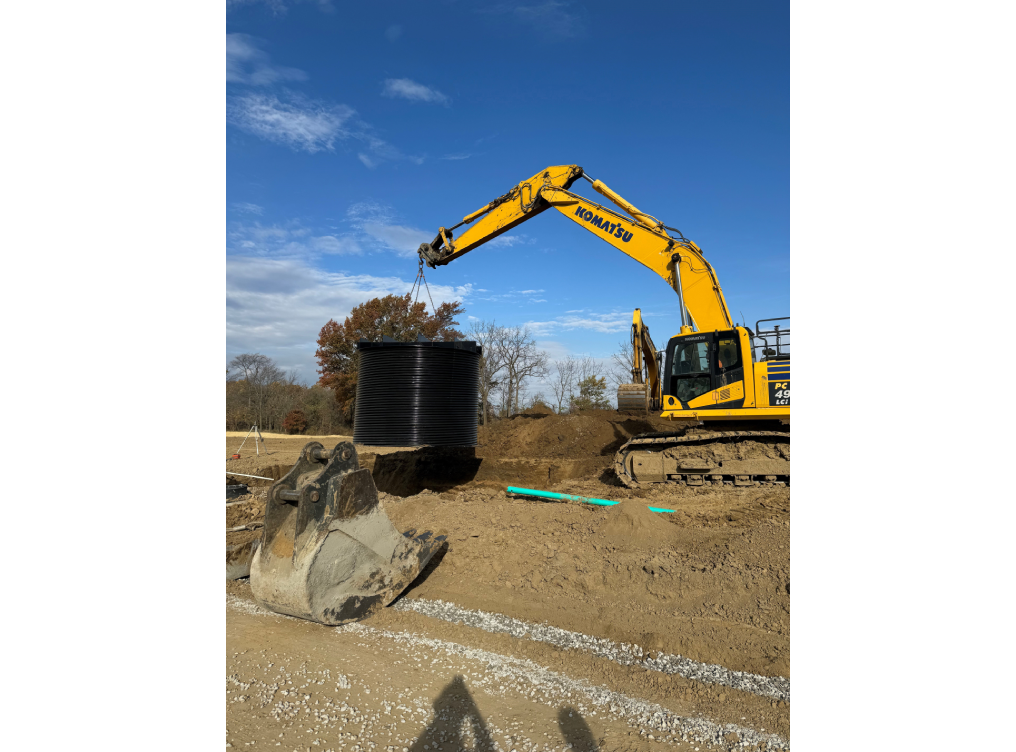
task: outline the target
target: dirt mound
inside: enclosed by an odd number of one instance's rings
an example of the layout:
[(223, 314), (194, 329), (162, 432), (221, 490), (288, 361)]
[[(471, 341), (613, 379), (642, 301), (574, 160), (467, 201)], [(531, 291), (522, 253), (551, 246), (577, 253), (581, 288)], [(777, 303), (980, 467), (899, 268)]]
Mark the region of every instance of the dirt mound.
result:
[(475, 448), (423, 447), (415, 450), (396, 452), (376, 457), (371, 466), (373, 478), (379, 491), (402, 497), (412, 496), (426, 490), (440, 493), (456, 488), (496, 487), (500, 489), (510, 485), (544, 488), (569, 479), (600, 475), (610, 466), (610, 458), (592, 457), (577, 459), (554, 459), (478, 457)]
[(651, 416), (637, 417), (611, 410), (591, 410), (573, 414), (523, 414), (500, 420), (480, 429), (478, 457), (526, 457), (578, 459), (599, 456), (611, 456), (630, 438), (641, 433), (674, 430), (674, 424)]
[[(228, 529), (256, 522), (263, 522), (265, 509), (265, 499), (250, 496), (226, 507), (226, 528)], [(252, 530), (246, 529), (226, 533), (227, 563), (238, 555), (242, 555), (241, 549), (248, 546), (254, 541), (261, 538), (262, 527), (256, 527)]]
[(554, 410), (548, 406), (543, 404), (537, 404), (521, 412), (520, 414), (530, 416), (541, 415), (554, 414)]
[[(413, 528), (448, 535), (448, 547), (407, 590), (406, 597), (437, 599), (618, 640), (752, 672), (789, 676), (789, 489), (666, 489), (648, 499), (605, 494), (622, 502), (613, 508), (510, 497), (502, 490), (472, 486), (402, 498), (384, 495), (384, 510), (399, 530)], [(563, 483), (556, 490), (574, 493), (584, 491), (587, 481)], [(650, 512), (649, 505), (676, 510), (673, 514)]]
[(673, 544), (677, 531), (674, 525), (666, 519), (664, 514), (650, 511), (647, 504), (642, 500), (630, 499), (606, 510), (602, 519), (596, 528), (596, 532), (606, 544), (629, 550), (644, 549), (655, 549)]

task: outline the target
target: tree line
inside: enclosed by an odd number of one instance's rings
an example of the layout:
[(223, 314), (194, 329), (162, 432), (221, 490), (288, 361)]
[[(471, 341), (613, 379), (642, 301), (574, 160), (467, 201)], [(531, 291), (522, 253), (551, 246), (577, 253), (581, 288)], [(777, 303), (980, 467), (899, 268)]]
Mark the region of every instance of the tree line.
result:
[(303, 420), (303, 428), (296, 432), (323, 435), (348, 433), (351, 426), (344, 421), (333, 390), (319, 384), (310, 387), (297, 383), (297, 374), (288, 374), (269, 357), (258, 353), (247, 353), (237, 356), (228, 364), (226, 386), (226, 430), (247, 430), (255, 424), (264, 432), (284, 432), (287, 415)]

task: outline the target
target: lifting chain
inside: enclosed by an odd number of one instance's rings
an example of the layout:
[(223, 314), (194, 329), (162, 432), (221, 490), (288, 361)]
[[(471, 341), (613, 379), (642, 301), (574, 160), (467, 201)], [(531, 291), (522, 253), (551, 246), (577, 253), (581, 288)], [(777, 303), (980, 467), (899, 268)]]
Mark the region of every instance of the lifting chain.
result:
[(418, 272), (411, 289), (411, 296), (415, 292), (414, 304), (418, 301), (419, 295), (422, 289), (426, 287), (431, 306), (435, 316), (437, 315), (436, 308), (433, 301), (429, 287), (424, 275), (424, 262), (422, 256), (419, 260)]

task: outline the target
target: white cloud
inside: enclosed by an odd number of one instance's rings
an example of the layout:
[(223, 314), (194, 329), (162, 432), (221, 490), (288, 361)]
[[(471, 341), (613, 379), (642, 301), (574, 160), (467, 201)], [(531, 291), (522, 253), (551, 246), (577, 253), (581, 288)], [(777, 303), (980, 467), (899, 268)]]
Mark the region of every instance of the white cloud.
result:
[(337, 237), (333, 235), (313, 237), (310, 242), (311, 247), (323, 253), (331, 254), (354, 255), (360, 255), (364, 252), (359, 243), (355, 238), (347, 236)]
[(625, 312), (617, 311), (603, 314), (588, 313), (583, 316), (566, 314), (547, 321), (530, 321), (526, 323), (536, 336), (544, 336), (557, 331), (581, 329), (603, 333), (626, 332), (631, 328), (631, 312)]
[(509, 3), (503, 3), (490, 7), (479, 9), (478, 13), (500, 14), (509, 15), (520, 23), (531, 26), (537, 33), (546, 38), (565, 37), (565, 38), (582, 36), (586, 33), (587, 25), (584, 9), (580, 6), (575, 10), (569, 10), (576, 4), (557, 0), (550, 0), (536, 5), (520, 6)]
[(258, 42), (251, 36), (239, 33), (226, 34), (226, 83), (239, 83), (253, 85), (269, 85), (280, 81), (295, 80), (306, 80), (306, 73), (298, 69), (272, 65), (268, 56), (259, 46)]
[(388, 27), (385, 32), (385, 36), (389, 42), (395, 42), (402, 36), (403, 30), (402, 25), (395, 24)]
[(284, 258), (309, 258), (320, 254), (339, 255), (362, 255), (364, 250), (359, 239), (351, 234), (318, 234), (294, 221), (281, 226), (277, 224), (268, 226), (255, 222), (251, 224), (237, 223), (232, 226), (227, 234), (228, 250), (239, 255)]
[(546, 299), (531, 297), (546, 291), (542, 289), (520, 290), (511, 290), (507, 292), (483, 295), (475, 295), (477, 293), (488, 293), (491, 291), (481, 288), (473, 290), (476, 300), (492, 302), (499, 302), (522, 301), (529, 303), (547, 302)]
[(455, 161), (469, 159), (473, 155), (470, 153), (457, 153), (455, 154), (447, 154), (440, 158), (443, 160), (450, 160)]
[(353, 204), (347, 209), (345, 220), (326, 229), (307, 227), (298, 220), (264, 225), (260, 221), (231, 223), (227, 235), (227, 249), (233, 254), (247, 256), (308, 259), (324, 254), (341, 255), (362, 255), (366, 253), (394, 253), (402, 257), (415, 257), (420, 244), (433, 239), (435, 233), (400, 223), (392, 207), (371, 200)]
[[(330, 319), (342, 321), (354, 307), (374, 297), (411, 292), (412, 281), (399, 278), (326, 272), (295, 258), (265, 258), (232, 255), (227, 257), (227, 360), (242, 352), (261, 352), (273, 358), (286, 370), (297, 369), (311, 383), (316, 380), (316, 362), (313, 356), (321, 327)], [(430, 283), (430, 289), (435, 303), (464, 300), (470, 293), (470, 285), (455, 287)]]
[(241, 212), (250, 214), (263, 215), (263, 207), (249, 202), (237, 202), (233, 204), (234, 209)]
[(386, 161), (408, 160), (421, 165), (425, 158), (402, 154), (397, 148), (374, 135), (372, 127), (358, 118), (355, 109), (343, 104), (332, 104), (310, 99), (296, 92), (283, 91), (284, 100), (274, 94), (251, 93), (229, 98), (227, 106), (227, 121), (237, 127), (267, 140), (311, 153), (322, 151), (333, 151), (336, 141), (354, 140), (366, 145), (366, 151), (358, 154), (360, 161), (371, 169)]
[(227, 107), (227, 118), (230, 123), (261, 138), (288, 146), (293, 149), (315, 153), (322, 150), (333, 151), (335, 140), (347, 138), (352, 134), (343, 127), (356, 113), (353, 109), (344, 105), (328, 105), (293, 94), (289, 95), (290, 102), (284, 102), (274, 95), (249, 94), (232, 98)]
[(503, 235), (493, 238), (485, 244), (492, 247), (511, 247), (517, 245), (531, 245), (536, 241), (523, 234), (517, 235)]
[(570, 348), (558, 341), (546, 340), (536, 340), (537, 348), (547, 353), (548, 357), (551, 361), (561, 360), (571, 353)]
[(450, 102), (449, 98), (441, 92), (407, 78), (400, 79), (385, 79), (382, 93), (383, 97), (402, 98), (412, 101), (432, 102), (446, 104)]
[(384, 251), (394, 251), (399, 255), (405, 257), (416, 256), (420, 244), (432, 240), (435, 232), (395, 223), (395, 213), (392, 207), (372, 201), (367, 201), (352, 204), (347, 211), (347, 222), (362, 234), (362, 242), (369, 248)]
[(363, 224), (363, 231), (380, 242), (386, 247), (405, 257), (416, 256), (420, 245), (433, 239), (434, 233), (415, 228), (398, 225), (388, 225), (369, 222)]

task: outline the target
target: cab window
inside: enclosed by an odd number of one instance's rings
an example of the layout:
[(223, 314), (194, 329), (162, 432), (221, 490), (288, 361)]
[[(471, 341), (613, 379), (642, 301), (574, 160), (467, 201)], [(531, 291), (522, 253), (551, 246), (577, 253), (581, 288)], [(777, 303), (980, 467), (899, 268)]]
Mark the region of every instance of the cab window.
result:
[(718, 369), (722, 370), (734, 368), (740, 366), (740, 360), (738, 342), (736, 334), (732, 335), (724, 335), (719, 338), (717, 346), (717, 361)]
[(675, 396), (684, 403), (710, 391), (709, 346), (708, 342), (694, 342), (679, 346), (674, 356), (672, 368), (672, 376), (676, 377)]

